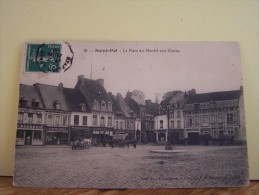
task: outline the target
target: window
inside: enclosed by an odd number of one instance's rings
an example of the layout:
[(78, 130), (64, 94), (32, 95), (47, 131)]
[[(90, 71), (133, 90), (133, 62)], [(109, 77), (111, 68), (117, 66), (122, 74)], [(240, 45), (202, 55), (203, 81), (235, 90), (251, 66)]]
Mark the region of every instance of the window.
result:
[(34, 131), (34, 135), (33, 140), (40, 141), (42, 140), (42, 131)]
[(109, 101), (108, 103), (108, 111), (111, 112), (112, 112), (112, 105)]
[(67, 115), (63, 116), (63, 125), (68, 125), (69, 123), (69, 116), (65, 116)]
[(215, 124), (215, 115), (213, 113), (211, 116), (211, 123), (214, 124)]
[(102, 111), (106, 111), (106, 103), (103, 101), (102, 100), (101, 109)]
[(98, 103), (95, 99), (93, 105), (93, 110), (98, 110)]
[(84, 112), (86, 111), (86, 106), (83, 102), (83, 104), (81, 104), (81, 111)]
[(93, 125), (97, 125), (97, 115), (93, 115)]
[(163, 120), (160, 120), (160, 129), (163, 129)]
[(218, 121), (219, 123), (223, 123), (223, 116), (224, 115), (220, 114), (218, 116)]
[(53, 104), (54, 108), (58, 110), (61, 109), (61, 103), (57, 100), (55, 100)]
[(177, 118), (180, 118), (181, 116), (181, 115), (180, 111), (177, 111)]
[(215, 108), (216, 104), (215, 102), (210, 102), (210, 108)]
[(83, 125), (87, 125), (87, 116), (83, 116)]
[(37, 123), (41, 124), (42, 122), (42, 114), (37, 114)]
[(21, 112), (19, 112), (18, 115), (18, 122), (23, 122), (23, 120), (24, 114)]
[(213, 129), (212, 127), (211, 131), (212, 133), (212, 137), (215, 138), (217, 137), (217, 132), (214, 127)]
[(190, 117), (188, 117), (188, 125), (190, 125), (190, 127), (193, 123), (193, 119)]
[(108, 118), (108, 126), (112, 126), (112, 117), (110, 115)]
[(33, 99), (31, 103), (32, 107), (35, 108), (39, 108), (39, 102), (40, 101)]
[(33, 123), (33, 114), (32, 113), (28, 113), (28, 123)]
[(19, 102), (20, 106), (22, 107), (26, 107), (27, 105), (27, 99), (23, 98), (21, 98)]
[(227, 116), (227, 122), (233, 122), (234, 121), (234, 117), (233, 113), (228, 113)]
[(105, 125), (105, 119), (103, 115), (100, 119), (100, 126), (104, 127)]
[(171, 123), (171, 129), (174, 129), (174, 121), (171, 121), (170, 125)]
[(203, 115), (202, 118), (202, 123), (206, 123), (206, 125), (209, 121), (208, 122), (209, 118), (208, 115)]
[(194, 109), (200, 109), (200, 104), (196, 103), (195, 105), (194, 103)]
[(179, 119), (177, 122), (177, 128), (181, 128), (181, 121)]
[(228, 134), (234, 134), (234, 130), (233, 127), (228, 127)]
[(52, 123), (52, 115), (50, 113), (47, 118), (47, 124), (51, 125)]
[(24, 131), (22, 130), (17, 130), (16, 137), (17, 141), (25, 140), (24, 139)]
[(116, 121), (116, 127), (114, 128), (119, 129), (119, 123), (120, 122)]
[(139, 130), (139, 123), (137, 123), (137, 130)]
[(123, 122), (121, 120), (120, 125), (120, 129), (123, 129)]
[(79, 115), (74, 115), (74, 125), (79, 125)]
[(173, 110), (170, 114), (170, 118), (174, 118), (174, 112)]
[(61, 116), (59, 115), (57, 116), (55, 116), (55, 125), (60, 125), (61, 120)]

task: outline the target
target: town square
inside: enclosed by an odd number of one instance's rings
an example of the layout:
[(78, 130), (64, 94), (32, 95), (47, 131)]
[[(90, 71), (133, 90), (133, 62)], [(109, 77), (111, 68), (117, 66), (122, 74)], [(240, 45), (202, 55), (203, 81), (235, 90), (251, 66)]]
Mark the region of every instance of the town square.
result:
[(43, 187), (80, 188), (109, 188), (113, 189), (128, 188), (167, 188), (173, 186), (176, 188), (180, 187), (191, 188), (198, 186), (209, 187), (214, 186), (220, 187), (225, 186), (236, 186), (244, 184), (247, 173), (247, 162), (245, 157), (246, 153), (246, 147), (242, 146), (173, 146), (173, 150), (184, 151), (177, 153), (151, 153), (150, 151), (156, 149), (164, 149), (164, 146), (150, 145), (137, 145), (136, 150), (130, 144), (130, 148), (114, 147), (93, 147), (83, 150), (71, 150), (71, 147), (41, 147), (37, 146), (29, 147), (18, 147), (16, 155), (17, 160), (15, 170), (14, 184), (19, 184), (20, 186)]

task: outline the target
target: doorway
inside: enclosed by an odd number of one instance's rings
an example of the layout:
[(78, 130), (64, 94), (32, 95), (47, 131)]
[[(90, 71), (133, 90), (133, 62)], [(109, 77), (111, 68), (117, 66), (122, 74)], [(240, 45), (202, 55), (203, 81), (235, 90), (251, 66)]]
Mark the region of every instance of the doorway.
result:
[(25, 145), (31, 145), (32, 143), (32, 131), (31, 130), (27, 130), (26, 132), (25, 130)]
[(193, 133), (188, 133), (188, 144), (191, 145), (199, 145), (200, 140), (199, 139), (199, 133), (197, 132), (191, 132)]

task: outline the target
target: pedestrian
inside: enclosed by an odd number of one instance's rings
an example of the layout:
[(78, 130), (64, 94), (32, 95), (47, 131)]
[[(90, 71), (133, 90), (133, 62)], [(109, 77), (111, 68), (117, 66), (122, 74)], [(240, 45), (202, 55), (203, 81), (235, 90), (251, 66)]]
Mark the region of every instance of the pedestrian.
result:
[(136, 149), (136, 141), (134, 141), (133, 144), (134, 149)]

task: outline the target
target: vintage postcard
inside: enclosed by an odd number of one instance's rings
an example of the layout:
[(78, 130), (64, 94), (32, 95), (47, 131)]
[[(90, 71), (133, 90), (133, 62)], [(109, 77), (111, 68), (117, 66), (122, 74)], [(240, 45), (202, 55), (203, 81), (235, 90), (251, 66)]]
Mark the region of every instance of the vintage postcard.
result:
[(15, 170), (13, 182), (15, 186), (24, 187), (93, 188), (109, 189), (172, 188), (234, 187), (249, 185), (243, 88), (239, 44), (234, 42), (157, 42), (75, 41), (51, 41), (49, 42), (31, 42), (25, 44), (22, 57), (17, 125)]

